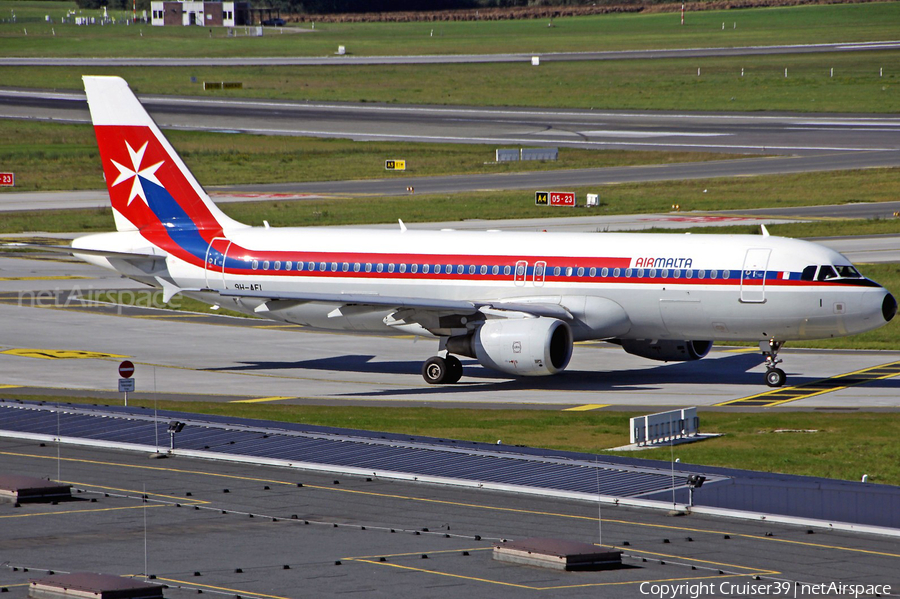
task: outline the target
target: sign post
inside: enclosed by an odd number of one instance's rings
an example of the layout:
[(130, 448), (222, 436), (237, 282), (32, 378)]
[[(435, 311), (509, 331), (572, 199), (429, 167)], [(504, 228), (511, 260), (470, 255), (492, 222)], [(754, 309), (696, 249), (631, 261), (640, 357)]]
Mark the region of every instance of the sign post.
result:
[(128, 360), (123, 360), (118, 367), (119, 376), (121, 377), (118, 382), (118, 391), (124, 393), (124, 405), (127, 406), (127, 394), (130, 390), (132, 393), (135, 389), (135, 382), (132, 377), (135, 371), (134, 364)]

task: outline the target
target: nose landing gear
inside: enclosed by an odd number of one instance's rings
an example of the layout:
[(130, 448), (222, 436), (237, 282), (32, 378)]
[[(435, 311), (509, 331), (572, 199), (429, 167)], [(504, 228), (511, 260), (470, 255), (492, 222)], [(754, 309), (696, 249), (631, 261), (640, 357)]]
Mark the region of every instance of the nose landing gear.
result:
[(769, 340), (760, 342), (760, 349), (764, 356), (767, 370), (765, 375), (766, 383), (769, 387), (780, 387), (784, 385), (786, 381), (786, 375), (784, 371), (776, 366), (784, 360), (777, 359), (777, 354), (784, 342), (779, 342), (774, 339)]

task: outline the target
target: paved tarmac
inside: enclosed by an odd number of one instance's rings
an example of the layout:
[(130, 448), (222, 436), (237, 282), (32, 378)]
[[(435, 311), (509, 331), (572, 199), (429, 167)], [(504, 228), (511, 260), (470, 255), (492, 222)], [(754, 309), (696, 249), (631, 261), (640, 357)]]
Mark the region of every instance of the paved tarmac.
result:
[[(701, 151), (734, 154), (797, 155), (817, 156), (836, 152), (897, 153), (900, 119), (893, 115), (778, 113), (709, 113), (682, 111), (628, 111), (316, 102), (141, 95), (142, 102), (161, 127), (268, 135), (291, 135), (370, 140), (487, 144), (499, 147), (540, 146), (677, 151)], [(90, 122), (83, 91), (0, 89), (0, 117), (75, 122)], [(884, 158), (871, 157), (872, 165), (880, 165)], [(414, 156), (405, 157), (413, 165)], [(488, 150), (486, 160), (494, 156)]]
[(539, 56), (542, 61), (592, 61), (739, 56), (876, 51), (900, 49), (900, 41), (879, 41), (760, 46), (581, 52), (467, 54), (388, 56), (359, 56), (351, 54), (310, 57), (302, 56), (278, 57), (183, 57), (173, 58), (151, 57), (2, 57), (3, 63), (12, 66), (119, 67), (123, 66), (146, 67), (183, 67), (187, 66), (206, 67), (235, 66), (298, 66), (438, 64), (459, 64), (531, 62), (533, 56)]
[[(136, 288), (134, 283), (77, 261), (6, 257), (0, 259), (0, 319), (5, 325), (0, 347), (0, 385), (24, 395), (86, 394), (118, 401), (116, 365), (128, 357), (137, 365), (135, 397), (214, 401), (247, 401), (295, 404), (515, 407), (610, 409), (696, 405), (710, 408), (737, 409), (785, 406), (794, 409), (900, 409), (900, 352), (783, 350), (789, 385), (802, 388), (790, 398), (764, 386), (762, 356), (754, 348), (717, 348), (705, 359), (687, 363), (655, 362), (626, 354), (620, 347), (601, 342), (577, 344), (570, 367), (560, 377), (514, 378), (479, 367), (474, 360), (464, 360), (464, 375), (459, 385), (428, 386), (419, 375), (422, 362), (436, 352), (436, 343), (405, 337), (364, 337), (318, 332), (265, 320), (234, 318), (214, 314), (173, 313), (155, 309), (150, 289)], [(108, 288), (128, 289), (144, 308), (128, 308), (82, 301), (73, 293)]]
[[(769, 523), (734, 521), (698, 515), (674, 518), (662, 512), (618, 507), (598, 507), (593, 503), (324, 474), (289, 469), (178, 458), (147, 460), (147, 455), (0, 439), (1, 474), (43, 476), (74, 485), (76, 501), (57, 504), (0, 504), (3, 562), (0, 566), (0, 585), (11, 599), (26, 598), (28, 580), (56, 572), (88, 571), (135, 576), (150, 574), (171, 587), (165, 593), (170, 599), (205, 594), (274, 599), (356, 593), (368, 597), (548, 596), (629, 598), (647, 596), (651, 584), (706, 584), (705, 588), (684, 586), (672, 596), (686, 597), (696, 590), (699, 597), (774, 595), (775, 583), (785, 596), (821, 596), (795, 583), (889, 585), (897, 593), (899, 556), (895, 539)], [(539, 536), (598, 543), (623, 550), (623, 569), (570, 573), (492, 561), (490, 553), (493, 542)]]

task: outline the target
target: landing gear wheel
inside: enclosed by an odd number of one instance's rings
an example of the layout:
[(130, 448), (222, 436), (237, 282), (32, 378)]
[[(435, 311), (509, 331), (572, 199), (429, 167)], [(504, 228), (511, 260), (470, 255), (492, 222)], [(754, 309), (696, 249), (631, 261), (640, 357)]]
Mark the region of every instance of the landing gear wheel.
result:
[(455, 383), (459, 381), (463, 373), (463, 367), (459, 359), (449, 354), (446, 359), (448, 370), (444, 383)]
[(769, 387), (780, 387), (784, 385), (786, 380), (786, 374), (781, 368), (773, 368), (766, 371), (766, 382)]
[(441, 384), (451, 382), (451, 369), (447, 360), (438, 356), (429, 358), (423, 365), (422, 370), (422, 375), (425, 381), (430, 384)]

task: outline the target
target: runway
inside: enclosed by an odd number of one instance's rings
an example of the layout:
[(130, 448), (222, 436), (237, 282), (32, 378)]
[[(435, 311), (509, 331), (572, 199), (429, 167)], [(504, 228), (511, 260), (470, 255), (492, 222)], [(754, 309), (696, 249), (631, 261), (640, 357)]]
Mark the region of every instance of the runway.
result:
[[(515, 108), (310, 102), (141, 95), (142, 102), (161, 127), (269, 135), (287, 135), (389, 141), (490, 144), (500, 147), (539, 146), (676, 151), (702, 151), (738, 154), (797, 155), (816, 157), (824, 154), (861, 152), (874, 155), (870, 163), (864, 158), (844, 156), (830, 167), (838, 169), (842, 159), (855, 161), (855, 167), (885, 165), (879, 153), (893, 153), (892, 165), (898, 164), (900, 119), (893, 115), (712, 113)], [(90, 122), (83, 92), (0, 89), (0, 117), (68, 122)]]
[[(799, 583), (896, 585), (899, 555), (893, 538), (761, 522), (744, 522), (699, 515), (673, 519), (662, 512), (607, 506), (598, 511), (596, 503), (399, 482), (254, 465), (232, 464), (180, 457), (148, 461), (147, 455), (0, 439), (4, 473), (48, 477), (74, 485), (75, 501), (57, 504), (0, 504), (4, 553), (0, 583), (11, 599), (26, 598), (28, 581), (55, 572), (89, 571), (123, 575), (152, 574), (170, 599), (207, 594), (272, 599), (357, 593), (369, 597), (432, 597), (463, 596), (522, 597), (564, 594), (568, 597), (637, 597), (652, 584), (707, 583), (699, 597), (764, 594), (764, 586), (785, 583), (785, 594), (806, 598), (817, 595)], [(625, 568), (595, 572), (563, 572), (491, 561), (492, 543), (536, 536), (577, 540), (622, 549)], [(688, 597), (696, 587), (683, 587), (672, 597)]]
[(201, 57), (168, 58), (156, 57), (70, 57), (58, 58), (36, 57), (2, 57), (3, 64), (11, 66), (121, 67), (187, 67), (268, 66), (322, 66), (343, 65), (348, 66), (426, 64), (530, 63), (533, 56), (539, 56), (542, 61), (592, 61), (772, 55), (871, 51), (900, 49), (900, 41), (880, 41), (758, 46), (666, 49), (589, 52), (574, 52), (420, 55), (396, 56), (362, 56), (348, 55), (269, 57)]
[[(425, 384), (420, 375), (421, 363), (436, 352), (436, 343), (410, 338), (361, 337), (308, 331), (299, 327), (261, 320), (224, 317), (211, 312), (199, 314), (154, 310), (148, 291), (81, 262), (0, 257), (0, 318), (5, 324), (0, 353), (0, 385), (26, 395), (86, 395), (118, 401), (116, 365), (126, 357), (137, 364), (135, 397), (212, 401), (248, 401), (287, 404), (376, 405), (454, 407), (539, 407), (547, 409), (626, 409), (693, 405), (718, 409), (785, 407), (792, 409), (900, 409), (900, 352), (872, 351), (782, 350), (790, 387), (801, 389), (790, 397), (775, 395), (764, 383), (762, 358), (756, 348), (717, 348), (704, 360), (684, 363), (655, 362), (628, 355), (618, 347), (604, 343), (577, 343), (572, 361), (564, 375), (537, 379), (507, 377), (464, 359), (464, 377), (458, 385), (436, 387)], [(128, 308), (82, 301), (70, 292), (109, 288), (130, 289), (145, 308)]]

